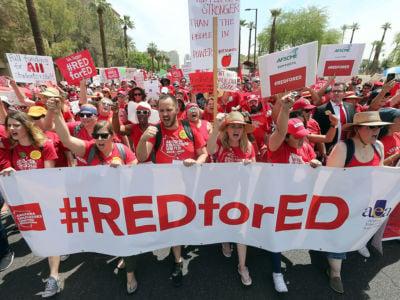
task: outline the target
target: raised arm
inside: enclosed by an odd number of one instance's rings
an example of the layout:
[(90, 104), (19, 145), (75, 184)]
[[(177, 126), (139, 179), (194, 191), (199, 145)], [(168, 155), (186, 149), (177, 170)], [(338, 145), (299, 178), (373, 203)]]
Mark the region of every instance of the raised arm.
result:
[(225, 114), (221, 113), (218, 113), (216, 117), (216, 122), (214, 123), (214, 127), (208, 141), (207, 142), (207, 152), (211, 155), (215, 154), (216, 153), (218, 149), (217, 142), (219, 134), (219, 129), (222, 124), (223, 123), (225, 118)]

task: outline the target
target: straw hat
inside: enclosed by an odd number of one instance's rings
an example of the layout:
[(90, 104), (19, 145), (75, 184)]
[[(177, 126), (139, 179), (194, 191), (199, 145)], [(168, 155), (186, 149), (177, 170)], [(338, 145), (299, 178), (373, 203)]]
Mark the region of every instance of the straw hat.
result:
[(360, 112), (355, 114), (353, 119), (353, 123), (348, 123), (344, 125), (343, 125), (342, 129), (345, 130), (349, 130), (354, 126), (372, 126), (389, 125), (394, 123), (388, 122), (383, 122), (381, 119), (378, 111), (368, 111), (366, 112)]
[(241, 113), (237, 111), (232, 111), (225, 117), (225, 121), (224, 122), (220, 127), (219, 131), (224, 131), (229, 124), (240, 124), (244, 125), (244, 127), (247, 133), (253, 132), (254, 128), (251, 124), (246, 123), (242, 114), (243, 113)]

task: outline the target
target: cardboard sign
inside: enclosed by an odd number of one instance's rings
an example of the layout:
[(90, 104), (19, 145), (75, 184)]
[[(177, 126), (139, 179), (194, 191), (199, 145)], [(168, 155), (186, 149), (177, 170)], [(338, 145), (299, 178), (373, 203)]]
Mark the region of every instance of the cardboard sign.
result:
[(189, 23), (191, 50), (191, 63), (194, 70), (211, 69), (213, 66), (213, 16), (218, 16), (218, 68), (230, 68), (237, 67), (238, 60), (240, 12), (240, 0), (222, 1), (208, 1), (188, 0), (189, 12)]
[(237, 73), (233, 71), (224, 70), (220, 70), (219, 72), (218, 70), (218, 90), (231, 92), (235, 92), (237, 89)]
[(84, 51), (59, 59), (55, 61), (57, 65), (68, 84), (73, 85), (79, 85), (82, 78), (90, 78), (98, 74), (97, 72), (89, 51), (90, 50), (84, 50)]
[(18, 54), (6, 53), (13, 79), (17, 82), (26, 83), (44, 83), (50, 81), (56, 84), (56, 78), (54, 69), (54, 65), (52, 57), (48, 56), (28, 55), (22, 54)]
[(193, 87), (193, 93), (212, 93), (213, 91), (213, 72), (196, 72), (198, 73), (193, 73), (189, 74), (191, 86)]
[(151, 98), (153, 98), (158, 99), (160, 90), (159, 89), (159, 85), (158, 81), (154, 80), (150, 81), (144, 81), (145, 91), (148, 99)]
[(105, 72), (106, 78), (109, 80), (115, 79), (119, 79), (119, 73), (118, 68), (109, 68), (104, 70)]
[(297, 47), (259, 57), (259, 65), (262, 96), (267, 97), (280, 93), (302, 88), (306, 86), (310, 86), (315, 83), (317, 60), (316, 62), (318, 42), (312, 42)]
[[(358, 71), (362, 58), (365, 46), (365, 44), (335, 44), (331, 45), (322, 45), (319, 58), (317, 76), (336, 76), (338, 77), (345, 76), (347, 77), (357, 75)], [(341, 77), (336, 80), (343, 80)]]

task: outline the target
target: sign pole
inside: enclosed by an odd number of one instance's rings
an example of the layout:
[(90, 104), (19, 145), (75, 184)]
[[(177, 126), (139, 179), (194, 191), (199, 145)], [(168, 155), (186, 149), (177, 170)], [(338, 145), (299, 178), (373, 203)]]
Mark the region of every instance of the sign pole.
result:
[(214, 15), (213, 20), (213, 88), (214, 104), (213, 111), (214, 117), (214, 121), (215, 123), (217, 112), (218, 114), (218, 93), (217, 89), (218, 85), (218, 17)]

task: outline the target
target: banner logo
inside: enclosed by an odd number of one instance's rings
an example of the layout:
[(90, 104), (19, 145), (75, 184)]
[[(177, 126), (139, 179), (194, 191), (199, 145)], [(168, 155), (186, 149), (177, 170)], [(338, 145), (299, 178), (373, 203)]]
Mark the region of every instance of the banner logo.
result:
[(27, 204), (15, 206), (10, 206), (13, 215), (16, 223), (20, 231), (42, 231), (46, 230), (44, 222), (43, 217), (39, 203), (33, 203), (31, 204)]

